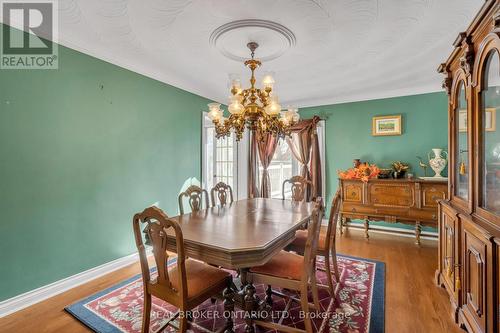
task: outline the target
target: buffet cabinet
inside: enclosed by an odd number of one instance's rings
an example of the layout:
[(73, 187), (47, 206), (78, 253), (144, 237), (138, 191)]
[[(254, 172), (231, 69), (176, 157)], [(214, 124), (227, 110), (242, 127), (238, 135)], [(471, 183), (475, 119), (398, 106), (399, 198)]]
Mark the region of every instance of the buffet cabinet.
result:
[(447, 60), (439, 66), (438, 71), (444, 75), (443, 85), (449, 97), (448, 109), (449, 129), (449, 196), (439, 202), (438, 214), (439, 240), (438, 268), (436, 272), (436, 283), (448, 293), (450, 301), (450, 314), (458, 325), (470, 332), (500, 332), (500, 130), (496, 125), (496, 114), (500, 106), (500, 0), (487, 0), (466, 31), (459, 34), (453, 44), (454, 48)]
[(416, 244), (420, 244), (421, 226), (426, 225), (436, 227), (438, 219), (438, 201), (447, 197), (448, 188), (446, 179), (427, 180), (419, 179), (371, 179), (366, 182), (359, 180), (352, 180), (340, 179), (341, 200), (340, 217), (344, 228), (351, 219), (364, 219), (365, 237), (369, 238), (369, 221), (378, 220), (389, 222), (398, 222), (415, 225)]

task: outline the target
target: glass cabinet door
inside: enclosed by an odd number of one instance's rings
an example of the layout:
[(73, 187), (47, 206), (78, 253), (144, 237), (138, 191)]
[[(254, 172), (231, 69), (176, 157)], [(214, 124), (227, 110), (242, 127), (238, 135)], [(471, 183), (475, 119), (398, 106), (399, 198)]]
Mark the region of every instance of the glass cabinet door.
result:
[(459, 197), (467, 201), (469, 197), (469, 174), (468, 145), (468, 118), (466, 96), (464, 81), (459, 82), (459, 87), (455, 112), (455, 134), (456, 136), (455, 140), (456, 144), (455, 151), (455, 164), (453, 169), (455, 172), (455, 196)]
[(497, 52), (491, 52), (489, 55), (485, 65), (483, 77), (483, 87), (481, 97), (482, 107), (480, 111), (480, 144), (482, 161), (479, 165), (480, 169), (480, 182), (482, 194), (480, 203), (481, 207), (495, 214), (500, 215), (500, 132), (496, 126), (496, 114), (497, 110), (500, 106), (500, 92), (499, 57)]

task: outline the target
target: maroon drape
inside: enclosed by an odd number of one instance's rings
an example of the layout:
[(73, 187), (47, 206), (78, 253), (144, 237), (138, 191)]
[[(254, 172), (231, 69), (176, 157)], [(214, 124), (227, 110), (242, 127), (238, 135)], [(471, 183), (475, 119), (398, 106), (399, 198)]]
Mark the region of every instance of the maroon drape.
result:
[(291, 137), (286, 139), (294, 156), (302, 165), (301, 175), (313, 183), (312, 187), (308, 185), (306, 193), (306, 201), (310, 201), (313, 197), (321, 196), (322, 192), (321, 164), (319, 152), (319, 143), (316, 129), (317, 124), (320, 120), (319, 116), (315, 116), (311, 119), (301, 120), (291, 128), (292, 132)]
[(262, 172), (260, 191), (261, 197), (265, 198), (269, 198), (271, 194), (271, 187), (269, 174), (268, 167), (272, 160), (278, 143), (278, 138), (268, 133), (259, 133), (258, 135), (259, 139), (257, 140), (258, 150), (260, 161), (263, 168), (263, 174)]
[(257, 148), (258, 144), (257, 139), (257, 135), (255, 130), (250, 130), (250, 145), (249, 150), (248, 169), (247, 190), (248, 194), (248, 198), (252, 198), (259, 197), (259, 192), (256, 183), (257, 183), (256, 179), (258, 167), (257, 169)]

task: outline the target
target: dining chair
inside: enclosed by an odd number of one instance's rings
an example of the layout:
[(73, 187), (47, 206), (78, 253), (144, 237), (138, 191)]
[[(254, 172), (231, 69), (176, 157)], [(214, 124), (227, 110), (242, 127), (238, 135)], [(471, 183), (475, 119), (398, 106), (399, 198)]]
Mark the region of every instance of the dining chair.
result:
[[(156, 207), (148, 207), (141, 213), (137, 213), (133, 218), (133, 227), (137, 249), (139, 253), (142, 276), (144, 296), (144, 303), (142, 325), (142, 333), (149, 333), (152, 296), (159, 298), (178, 308), (178, 312), (169, 319), (158, 332), (162, 331), (169, 325), (181, 332), (185, 332), (190, 324), (188, 320), (190, 311), (208, 299), (216, 295), (223, 293), (225, 313), (231, 314), (226, 320), (226, 329), (232, 330), (233, 325), (232, 314), (234, 310), (232, 283), (232, 278), (231, 274), (223, 270), (192, 259), (186, 259), (185, 254), (182, 230), (176, 221), (168, 218), (162, 210)], [(151, 243), (158, 276), (152, 276), (140, 230), (141, 224), (146, 224), (146, 230)], [(175, 241), (177, 254), (176, 262), (169, 265), (169, 256), (167, 250), (167, 242)], [(173, 323), (174, 318), (179, 318), (178, 328)], [(167, 241), (167, 234), (171, 237)]]
[[(183, 198), (186, 197), (188, 198), (188, 202), (191, 208), (191, 212), (199, 211), (204, 208), (209, 208), (209, 203), (208, 192), (200, 187), (195, 185), (190, 185), (185, 191), (180, 193), (178, 197), (178, 201), (180, 213), (180, 216), (184, 214)], [(205, 207), (203, 207), (202, 201), (205, 201)]]
[(212, 206), (216, 206), (216, 196), (221, 206), (225, 206), (226, 204), (230, 204), (234, 201), (233, 196), (233, 192), (231, 186), (226, 184), (223, 182), (218, 182), (211, 190), (211, 194)]
[[(289, 309), (290, 303), (296, 301), (300, 302), (304, 317), (305, 330), (306, 331), (282, 325), (283, 316), (277, 323), (257, 320), (254, 321), (257, 325), (283, 332), (302, 332), (313, 333), (312, 324), (310, 318), (310, 309), (320, 310), (315, 273), (316, 255), (321, 222), (324, 211), (323, 203), (321, 198), (316, 198), (308, 229), (309, 234), (314, 236), (307, 239), (303, 256), (293, 253), (285, 251), (281, 251), (262, 266), (251, 268), (247, 274), (246, 278), (254, 284), (263, 284), (268, 285), (265, 300), (271, 307), (273, 303), (272, 294), (276, 294), (282, 297), (289, 298), (285, 309)], [(300, 300), (272, 290), (271, 286), (285, 289), (298, 291), (300, 294)], [(308, 297), (309, 285), (313, 294), (313, 304), (309, 304)]]
[[(285, 200), (285, 188), (288, 183), (291, 184), (291, 190), (292, 194), (291, 199), (293, 201), (303, 201), (305, 198), (307, 187), (309, 184), (313, 189), (313, 183), (309, 180), (304, 177), (300, 176), (294, 176), (289, 179), (285, 180), (282, 185), (282, 199)], [(314, 194), (314, 189), (313, 192)]]
[[(328, 287), (330, 295), (334, 295), (333, 281), (332, 278), (331, 265), (333, 265), (333, 273), (337, 283), (340, 281), (340, 276), (338, 268), (336, 250), (336, 232), (340, 206), (340, 190), (337, 191), (332, 200), (328, 225), (326, 229), (320, 229), (317, 254), (324, 257), (325, 262), (324, 262), (327, 279)], [(287, 250), (300, 254), (304, 253), (306, 246), (310, 234), (308, 230), (298, 230), (295, 235), (295, 239), (287, 248)]]

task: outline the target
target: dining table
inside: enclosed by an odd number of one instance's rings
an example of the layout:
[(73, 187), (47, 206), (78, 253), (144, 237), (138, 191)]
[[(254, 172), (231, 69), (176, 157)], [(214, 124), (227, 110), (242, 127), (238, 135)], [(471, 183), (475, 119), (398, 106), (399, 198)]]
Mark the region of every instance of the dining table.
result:
[[(223, 206), (216, 206), (171, 218), (179, 223), (183, 234), (185, 252), (185, 256), (213, 265), (239, 272), (242, 287), (234, 291), (234, 301), (242, 307), (245, 312), (245, 332), (251, 333), (255, 331), (253, 320), (257, 309), (264, 304), (255, 296), (255, 288), (251, 281), (247, 281), (246, 274), (252, 267), (261, 266), (267, 262), (275, 255), (287, 247), (295, 238), (295, 232), (300, 229), (309, 222), (313, 209), (313, 203), (267, 198), (254, 198), (235, 201)], [(169, 235), (167, 241), (167, 250), (175, 252), (176, 248), (175, 237)]]

